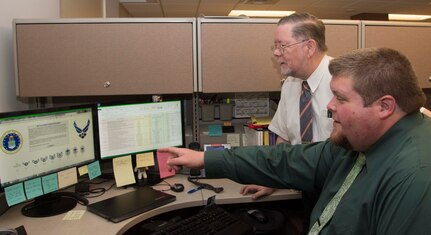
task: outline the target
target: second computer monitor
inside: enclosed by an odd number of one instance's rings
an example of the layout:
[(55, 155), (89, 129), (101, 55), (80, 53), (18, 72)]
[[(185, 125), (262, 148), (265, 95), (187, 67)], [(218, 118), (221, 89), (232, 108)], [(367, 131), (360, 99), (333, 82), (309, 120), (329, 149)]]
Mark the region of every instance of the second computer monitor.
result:
[(179, 99), (175, 101), (171, 101), (148, 103), (141, 102), (137, 103), (130, 103), (102, 104), (98, 104), (98, 127), (101, 159), (106, 159), (121, 156), (151, 151), (164, 147), (175, 146), (184, 146), (184, 136), (183, 113), (182, 103)]
[(5, 189), (9, 206), (29, 200), (33, 201), (22, 208), (22, 213), (27, 216), (34, 217), (41, 217), (57, 215), (73, 209), (76, 204), (75, 195), (70, 192), (55, 192), (61, 189), (77, 183), (77, 167), (91, 163), (97, 158), (97, 152), (94, 125), (96, 114), (94, 105), (75, 106), (47, 108), (4, 113), (0, 113), (0, 130), (2, 143), (0, 154), (0, 187)]

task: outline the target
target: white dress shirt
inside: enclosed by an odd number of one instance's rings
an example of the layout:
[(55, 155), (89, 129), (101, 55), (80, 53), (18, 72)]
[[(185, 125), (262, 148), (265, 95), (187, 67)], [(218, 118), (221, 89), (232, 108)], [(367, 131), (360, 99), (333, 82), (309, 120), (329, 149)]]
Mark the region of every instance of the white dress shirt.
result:
[[(299, 102), (303, 80), (289, 76), (284, 82), (282, 88), (280, 101), (276, 112), (269, 126), (269, 130), (270, 130), (282, 138), (288, 141), (292, 144), (301, 144), (299, 107)], [(313, 127), (313, 142), (325, 140), (329, 137), (333, 127), (333, 122), (332, 118), (328, 118), (327, 105), (332, 98), (333, 95), (330, 89), (330, 81), (332, 77), (329, 72), (328, 68), (329, 62), (332, 58), (326, 55), (325, 55), (317, 68), (307, 80), (307, 81), (312, 93)]]

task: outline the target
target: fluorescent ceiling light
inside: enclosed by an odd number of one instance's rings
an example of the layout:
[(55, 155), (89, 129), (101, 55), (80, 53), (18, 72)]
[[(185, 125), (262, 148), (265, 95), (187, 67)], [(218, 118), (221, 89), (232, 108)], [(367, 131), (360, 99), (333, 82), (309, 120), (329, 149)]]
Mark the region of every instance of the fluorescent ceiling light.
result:
[(419, 21), (429, 19), (431, 18), (431, 15), (416, 15), (398, 14), (389, 14), (388, 16), (389, 20), (402, 20)]
[(229, 16), (247, 16), (252, 17), (250, 16), (263, 17), (281, 17), (293, 14), (296, 11), (269, 11), (245, 10), (232, 10), (229, 14)]
[(120, 3), (159, 3), (159, 0), (120, 0)]

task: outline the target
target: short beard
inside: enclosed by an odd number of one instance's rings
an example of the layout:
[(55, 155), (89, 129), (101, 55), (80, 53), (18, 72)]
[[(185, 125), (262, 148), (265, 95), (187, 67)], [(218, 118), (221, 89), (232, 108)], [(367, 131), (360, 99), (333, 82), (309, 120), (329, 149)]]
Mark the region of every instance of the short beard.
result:
[(295, 77), (295, 72), (291, 69), (290, 68), (283, 70), (282, 68), (281, 73), (282, 76), (287, 78), (288, 77)]
[(336, 145), (337, 145), (344, 148), (349, 150), (353, 150), (353, 148), (349, 141), (348, 140), (343, 134), (339, 133), (335, 132), (337, 131), (332, 131), (331, 135), (330, 136), (330, 141)]

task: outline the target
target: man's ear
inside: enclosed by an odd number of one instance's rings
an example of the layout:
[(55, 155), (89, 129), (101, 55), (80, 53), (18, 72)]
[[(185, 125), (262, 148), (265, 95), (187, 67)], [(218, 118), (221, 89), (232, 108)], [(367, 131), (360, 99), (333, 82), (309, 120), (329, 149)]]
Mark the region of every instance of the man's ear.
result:
[(308, 50), (308, 56), (310, 57), (314, 55), (317, 49), (317, 43), (314, 39), (310, 39), (306, 42), (306, 46)]
[(385, 119), (389, 117), (395, 112), (397, 104), (395, 99), (394, 97), (389, 95), (385, 95), (378, 99), (379, 116), (381, 119)]

